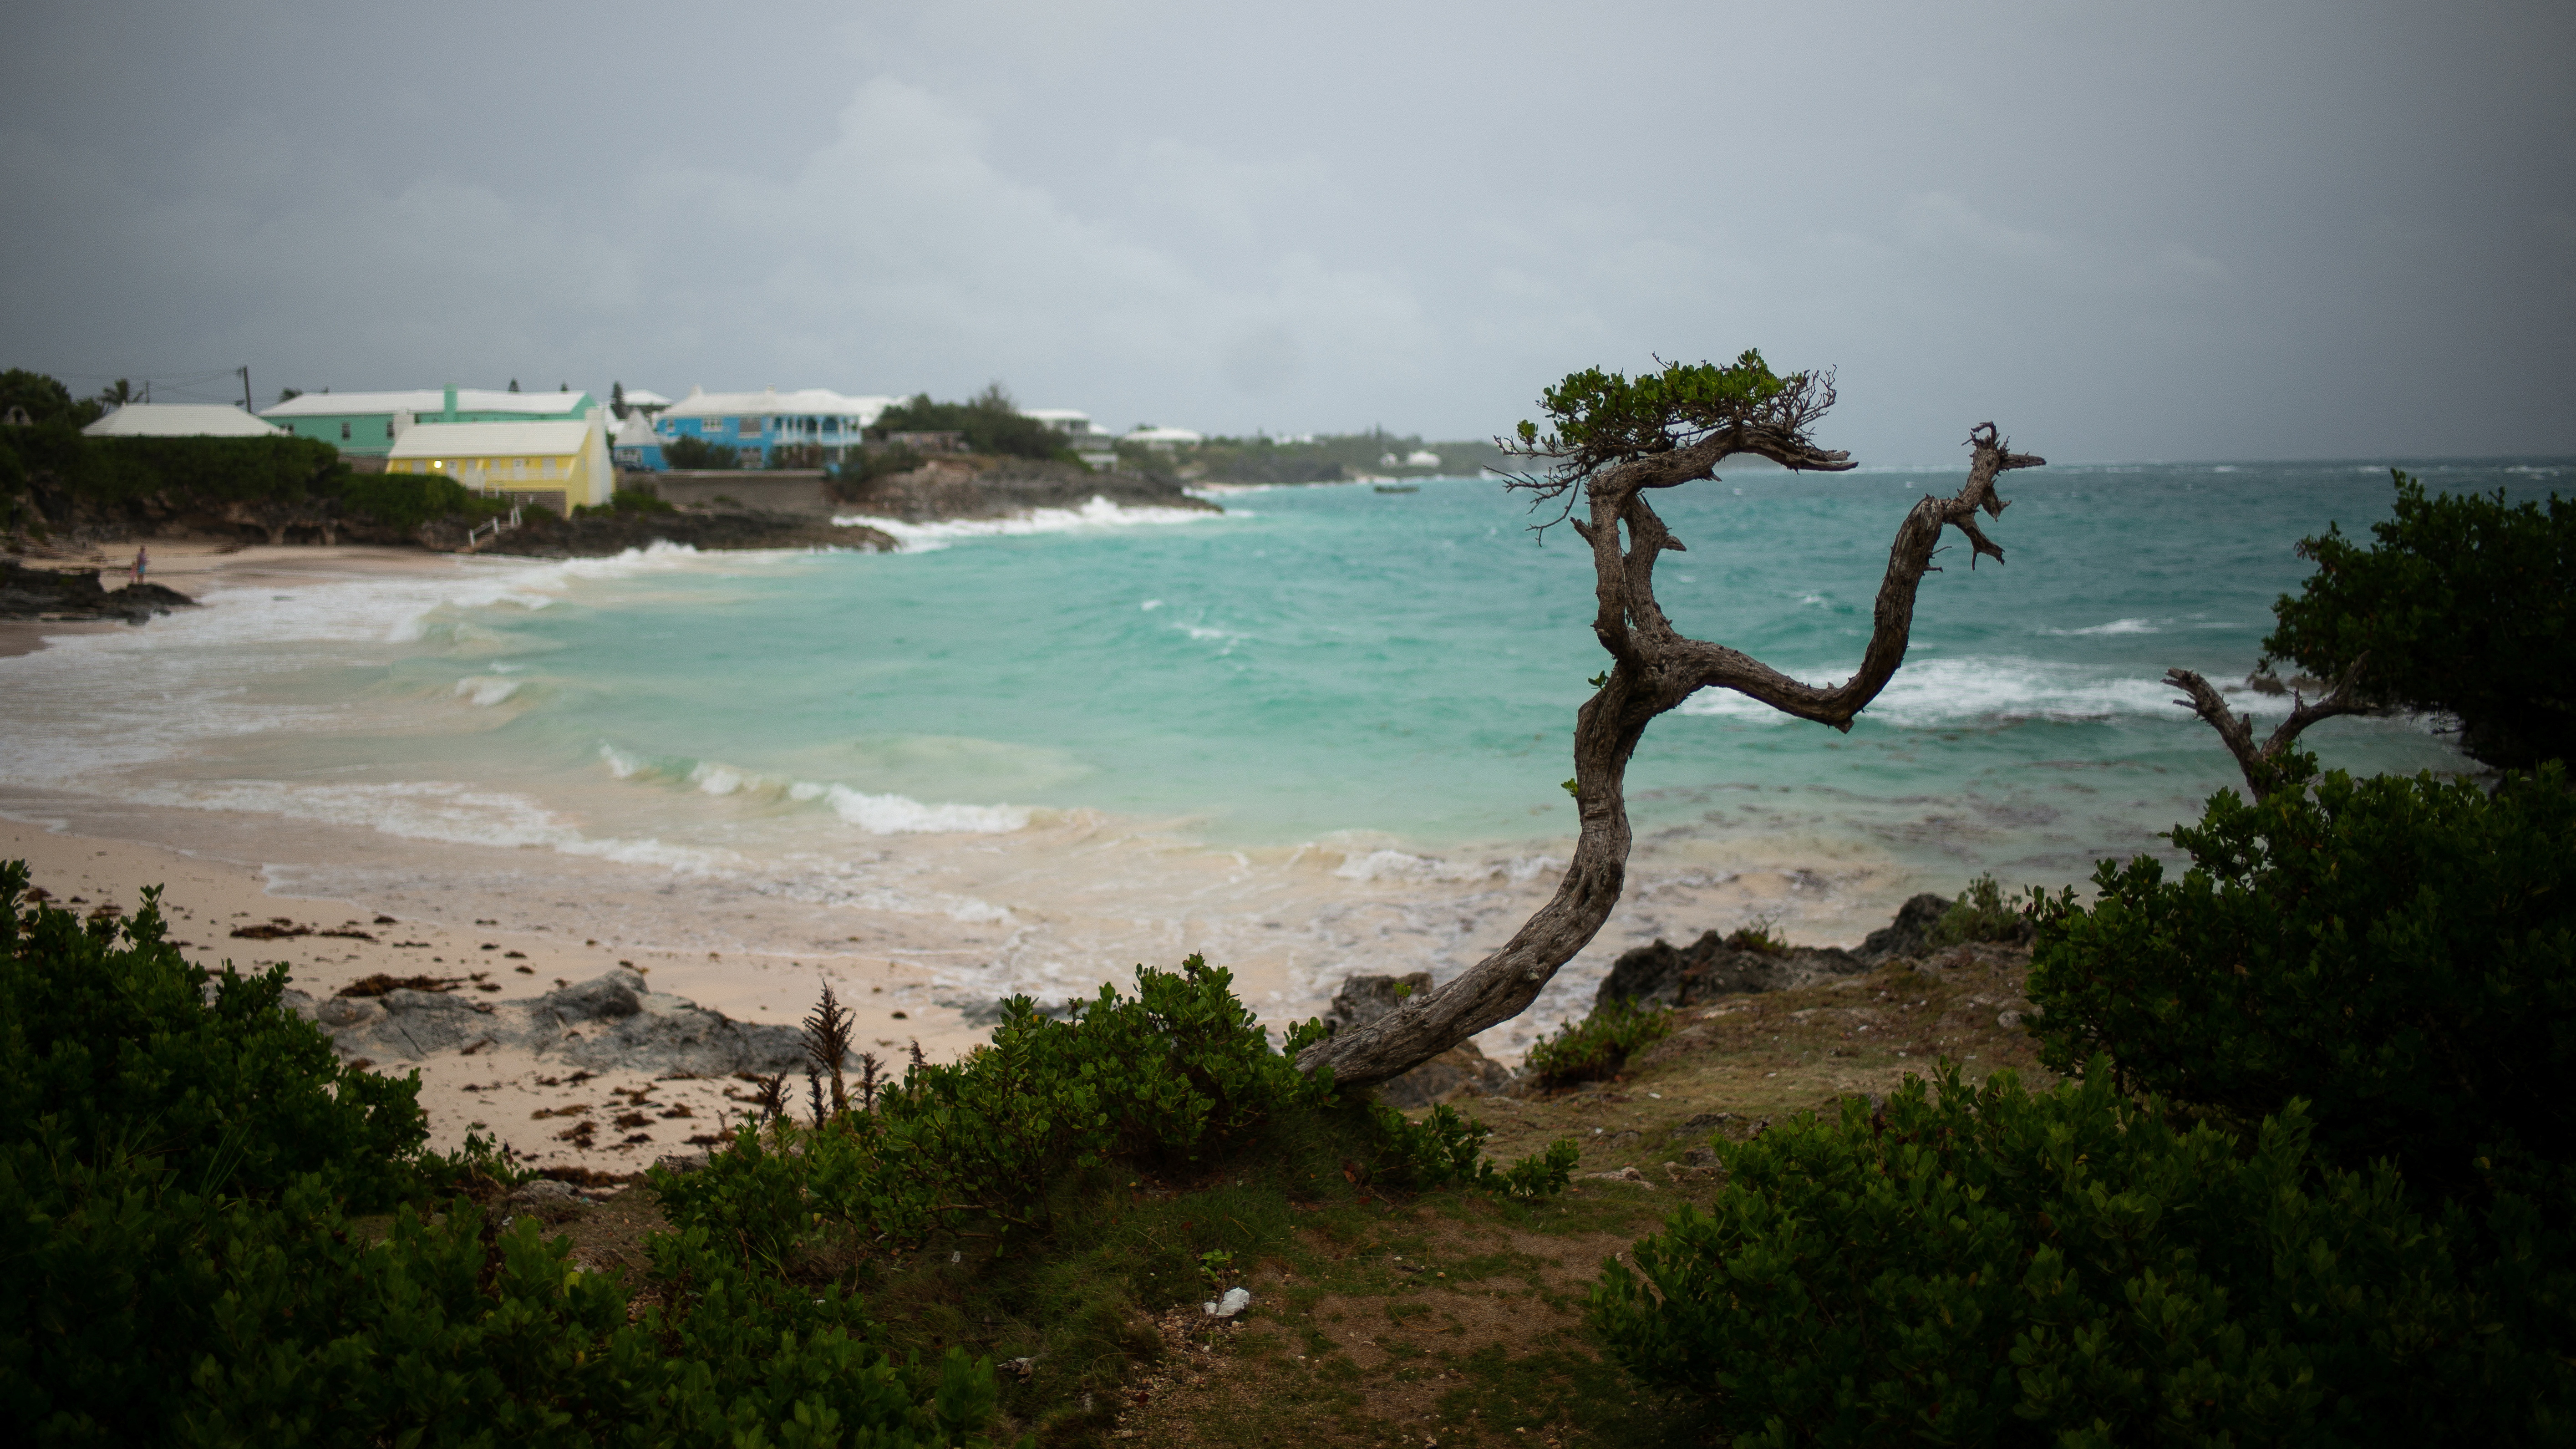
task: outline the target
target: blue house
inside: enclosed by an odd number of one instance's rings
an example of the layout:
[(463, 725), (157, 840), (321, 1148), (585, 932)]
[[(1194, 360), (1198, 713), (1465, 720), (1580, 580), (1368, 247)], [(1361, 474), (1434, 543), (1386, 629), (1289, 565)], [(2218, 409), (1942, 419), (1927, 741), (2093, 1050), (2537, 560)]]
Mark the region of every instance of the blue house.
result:
[(864, 429), (899, 399), (879, 396), (847, 396), (821, 388), (783, 392), (771, 387), (760, 392), (708, 393), (694, 388), (687, 397), (660, 412), (651, 423), (661, 445), (686, 436), (733, 451), (739, 468), (771, 467), (782, 449), (790, 450), (790, 461), (810, 461), (817, 466), (836, 463), (861, 443)]

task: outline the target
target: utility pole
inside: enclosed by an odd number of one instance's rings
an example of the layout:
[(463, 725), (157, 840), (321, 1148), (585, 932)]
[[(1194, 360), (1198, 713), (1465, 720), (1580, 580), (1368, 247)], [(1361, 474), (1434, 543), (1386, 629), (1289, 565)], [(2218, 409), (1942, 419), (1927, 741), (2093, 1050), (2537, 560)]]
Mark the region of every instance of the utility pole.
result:
[(253, 400), (248, 369), (246, 363), (237, 369), (242, 382), (245, 411), (255, 413), (256, 409)]

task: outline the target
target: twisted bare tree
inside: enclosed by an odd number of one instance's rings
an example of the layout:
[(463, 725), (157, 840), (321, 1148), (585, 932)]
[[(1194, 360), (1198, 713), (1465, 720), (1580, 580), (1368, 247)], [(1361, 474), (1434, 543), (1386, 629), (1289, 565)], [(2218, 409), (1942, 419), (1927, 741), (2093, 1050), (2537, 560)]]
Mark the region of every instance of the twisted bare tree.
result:
[(2298, 690), (2291, 690), (2292, 711), (2259, 747), (2254, 741), (2251, 720), (2230, 710), (2217, 689), (2195, 670), (2169, 668), (2165, 681), (2183, 690), (2187, 697), (2174, 703), (2190, 708), (2214, 729), (2237, 761), (2252, 798), (2257, 800), (2289, 780), (2283, 768), (2291, 763), (2293, 743), (2306, 728), (2325, 719), (2343, 715), (2382, 713), (2383, 708), (2362, 695), (2357, 686), (2368, 657), (2359, 655), (2318, 701), (2308, 702)]
[(1623, 798), (1624, 771), (1648, 724), (1704, 688), (1730, 688), (1788, 714), (1845, 730), (1895, 673), (1907, 650), (1916, 592), (1946, 527), (1961, 530), (1976, 557), (2004, 558), (1975, 518), (2002, 514), (1994, 482), (2003, 471), (2042, 465), (2045, 459), (2011, 452), (1990, 422), (1971, 431), (1972, 467), (1956, 496), (1918, 500), (1899, 525), (1876, 602), (1872, 634), (1858, 672), (1837, 687), (1811, 687), (1733, 648), (1684, 636), (1671, 625), (1654, 596), (1653, 572), (1662, 552), (1684, 550), (1648, 502), (1651, 492), (1709, 478), (1724, 458), (1749, 453), (1797, 471), (1843, 471), (1853, 466), (1846, 453), (1816, 447), (1808, 432), (1836, 400), (1830, 376), (1811, 373), (1777, 376), (1750, 350), (1729, 366), (1672, 364), (1633, 380), (1594, 369), (1570, 376), (1541, 399), (1555, 426), (1545, 434), (1525, 420), (1505, 451), (1549, 466), (1511, 480), (1557, 512), (1591, 548), (1596, 574), (1596, 636), (1613, 663), (1577, 716), (1573, 763), (1581, 829), (1572, 861), (1553, 897), (1500, 948), (1459, 977), (1375, 1020), (1311, 1045), (1298, 1058), (1301, 1069), (1334, 1068), (1337, 1080), (1356, 1085), (1384, 1081), (1525, 1010), (1558, 969), (1592, 940), (1620, 898), (1633, 837)]

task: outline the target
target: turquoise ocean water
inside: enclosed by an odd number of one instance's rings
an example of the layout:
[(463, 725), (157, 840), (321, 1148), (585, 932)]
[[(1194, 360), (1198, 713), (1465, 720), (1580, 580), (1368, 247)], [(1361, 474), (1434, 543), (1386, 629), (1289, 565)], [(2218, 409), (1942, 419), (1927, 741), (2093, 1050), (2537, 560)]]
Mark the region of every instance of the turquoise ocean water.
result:
[[(1590, 635), (1589, 557), (1564, 529), (1538, 542), (1523, 501), (1488, 481), (1444, 480), (1400, 496), (1351, 485), (1230, 494), (1221, 520), (954, 539), (910, 556), (832, 556), (756, 574), (657, 574), (650, 591), (566, 603), (510, 620), (493, 664), (537, 674), (546, 697), (478, 746), (584, 770), (604, 748), (648, 782), (705, 784), (710, 769), (830, 791), (861, 828), (932, 824), (948, 806), (1074, 808), (1181, 821), (1212, 846), (1281, 845), (1357, 829), (1432, 850), (1571, 828), (1563, 795), (1571, 719), (1603, 657)], [(2272, 600), (2305, 575), (2292, 542), (2337, 520), (2352, 530), (2385, 516), (2391, 492), (2384, 466), (2059, 467), (2009, 477), (2001, 568), (1952, 549), (1923, 589), (1912, 650), (1895, 683), (1847, 737), (1729, 696), (1704, 696), (1651, 730), (1631, 779), (1643, 829), (1749, 823), (1803, 811), (1910, 854), (1946, 855), (1982, 868), (2069, 871), (2102, 854), (2136, 851), (2233, 775), (2232, 764), (2157, 678), (2174, 664), (2239, 681), (2259, 654)], [(1689, 551), (1666, 560), (1659, 592), (1678, 625), (1819, 683), (1846, 677), (1860, 652), (1893, 524), (1921, 492), (1956, 488), (1956, 474), (1897, 472), (1822, 477), (1748, 471), (1659, 500)], [(2329, 763), (2364, 770), (2451, 768), (2457, 757), (2421, 721), (2351, 721), (2312, 736)], [(2543, 487), (2553, 472), (2512, 465), (2422, 469), (2439, 487)]]
[[(1352, 969), (1459, 971), (1502, 940), (1548, 890), (1571, 845), (1569, 730), (1603, 656), (1589, 634), (1589, 559), (1568, 531), (1537, 542), (1521, 497), (1462, 478), (1386, 495), (1364, 484), (1223, 493), (1224, 515), (1084, 514), (909, 530), (901, 553), (651, 554), (563, 564), (496, 558), (210, 593), (208, 609), (0, 661), (0, 810), (265, 859), (281, 888), (460, 918), (523, 916), (587, 935), (811, 959), (825, 949), (917, 963), (958, 1000), (1070, 986), (1196, 949), (1237, 968), (1264, 1014), (1310, 1011)], [(2232, 685), (2256, 662), (2274, 599), (2306, 575), (2293, 543), (2335, 522), (2360, 533), (2391, 507), (2386, 462), (2053, 467), (2007, 476), (2001, 568), (1951, 547), (1922, 590), (1907, 664), (1848, 735), (1707, 693), (1652, 726), (1629, 776), (1639, 855), (1622, 911), (1516, 1034), (1577, 1008), (1609, 958), (1636, 942), (1772, 916), (1802, 939), (1855, 940), (1907, 894), (1992, 870), (2008, 884), (2082, 882), (2096, 860), (2144, 851), (2236, 776), (2226, 753), (2157, 680), (2177, 664)], [(1744, 469), (1657, 500), (1687, 550), (1663, 561), (1659, 594), (1679, 626), (1815, 682), (1840, 681), (1859, 659), (1889, 539), (1914, 498), (1957, 488), (1957, 471), (1885, 469), (1823, 478)], [(2432, 721), (2336, 720), (2309, 736), (2327, 764), (2366, 772), (2464, 767)], [(2564, 491), (2576, 464), (2548, 460), (2408, 465), (2442, 490)], [(2260, 719), (2283, 706), (2240, 692)]]

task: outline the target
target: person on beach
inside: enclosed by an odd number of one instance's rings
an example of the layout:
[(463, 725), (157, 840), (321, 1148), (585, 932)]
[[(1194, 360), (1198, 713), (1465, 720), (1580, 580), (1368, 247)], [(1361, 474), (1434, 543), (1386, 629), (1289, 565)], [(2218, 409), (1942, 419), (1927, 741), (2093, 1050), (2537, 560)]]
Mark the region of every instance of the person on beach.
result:
[(148, 565), (148, 551), (146, 547), (139, 545), (131, 570), (131, 583), (138, 585), (145, 582)]

